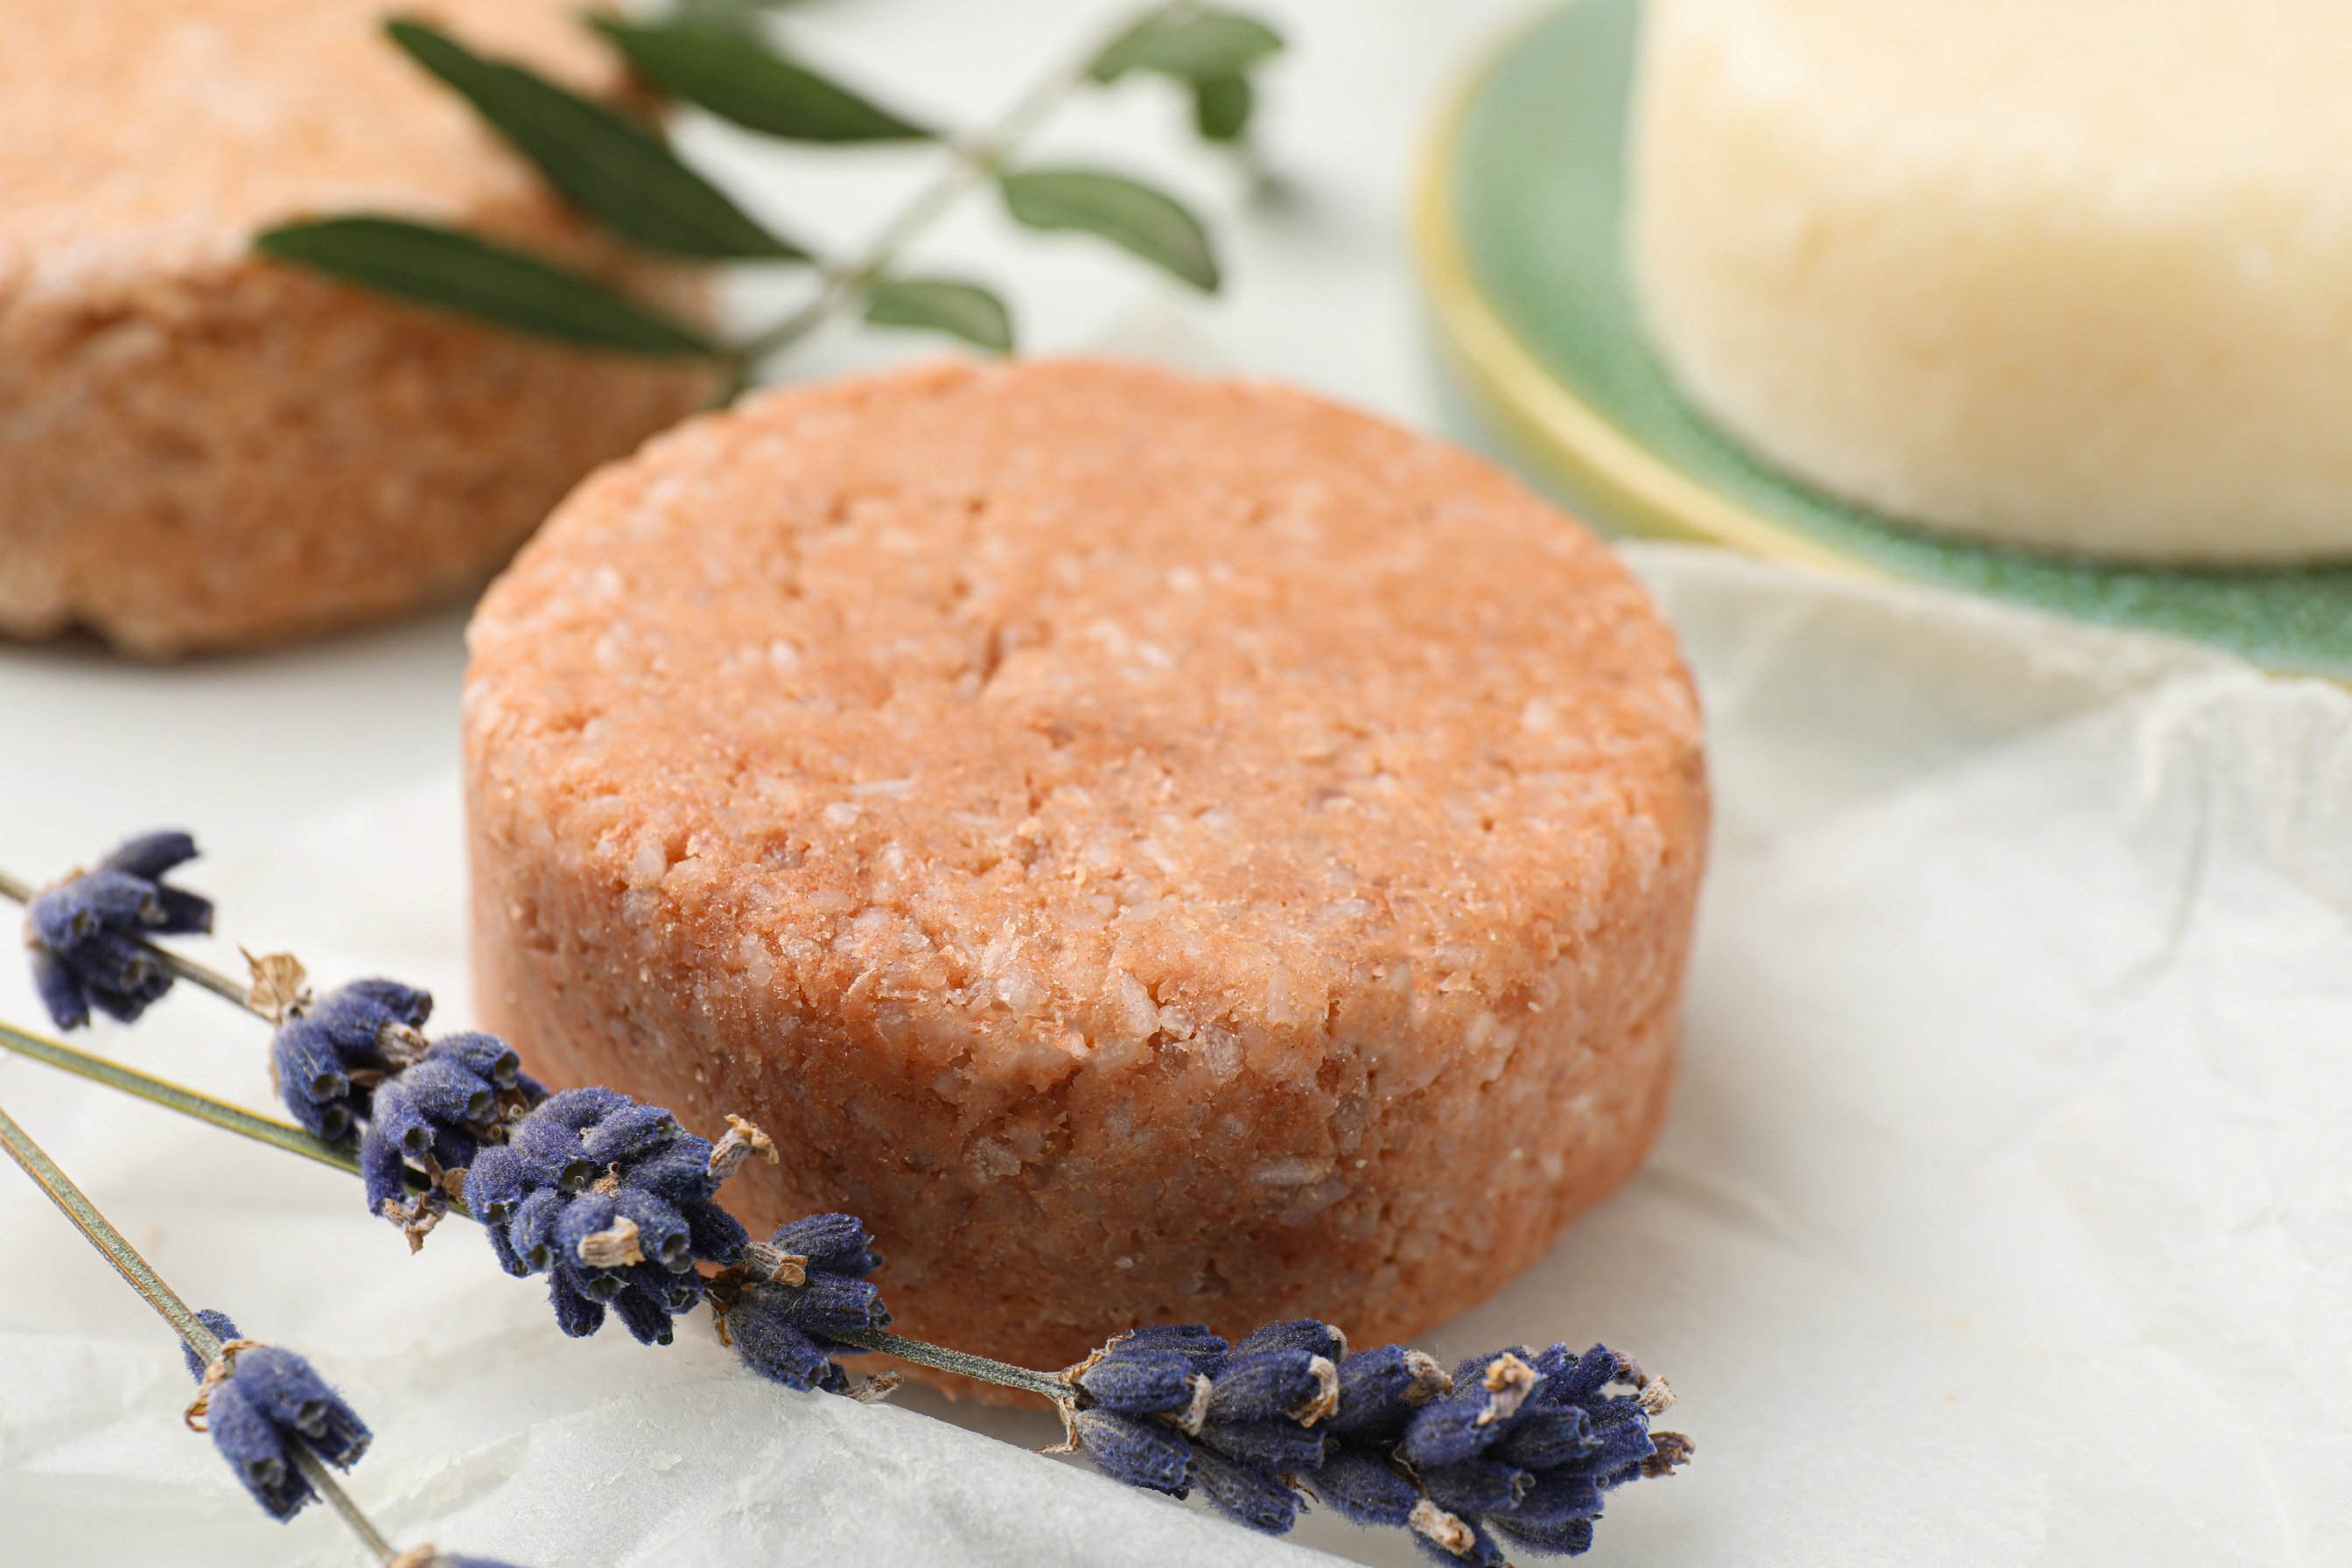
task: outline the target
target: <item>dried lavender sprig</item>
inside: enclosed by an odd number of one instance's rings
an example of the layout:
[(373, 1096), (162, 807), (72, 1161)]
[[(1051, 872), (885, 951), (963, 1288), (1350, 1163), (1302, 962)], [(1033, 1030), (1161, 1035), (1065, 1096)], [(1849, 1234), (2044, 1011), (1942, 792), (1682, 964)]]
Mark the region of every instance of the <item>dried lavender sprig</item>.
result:
[[(143, 937), (126, 933), (129, 940), (140, 946), (174, 977), (190, 982), (266, 1019), (269, 1016), (251, 1000), (251, 986)], [(22, 906), (29, 906), (41, 891), (37, 887), (0, 869), (0, 897)]]
[[(299, 1154), (356, 1177), (362, 1174), (359, 1156), (352, 1147), (321, 1140), (289, 1123), (266, 1117), (0, 1020), (0, 1047), (73, 1074), (102, 1086), (248, 1139)], [(879, 1330), (852, 1330), (828, 1336), (906, 1361), (1065, 1402), (1071, 1390), (1055, 1373), (1027, 1368)], [(469, 1219), (475, 1217), (463, 1205), (453, 1205), (450, 1212)]]
[[(611, 1304), (640, 1342), (668, 1343), (670, 1318), (708, 1298), (719, 1331), (754, 1372), (791, 1386), (858, 1394), (831, 1353), (845, 1348), (881, 1348), (889, 1316), (867, 1276), (879, 1266), (863, 1225), (845, 1214), (797, 1221), (756, 1248), (714, 1199), (718, 1185), (755, 1146), (775, 1158), (763, 1134), (734, 1117), (726, 1152), (682, 1130), (669, 1112), (604, 1089), (579, 1089), (553, 1098), (530, 1081), (495, 1119), (492, 1075), (511, 1091), (520, 1077), (513, 1052), (486, 1035), (424, 1041), (429, 996), (389, 981), (358, 982), (314, 1005), (292, 960), (253, 961), (257, 984), (247, 1005), (278, 1026), (277, 1068), (288, 1105), (329, 1140), (365, 1127), (358, 1162), (373, 1208), (405, 1225), (414, 1246), (446, 1209), (460, 1176), (509, 1273), (549, 1273), (559, 1324), (571, 1335), (593, 1333)], [(1282, 1534), (1296, 1521), (1302, 1480), (1354, 1522), (1409, 1527), (1431, 1554), (1487, 1568), (1503, 1562), (1495, 1534), (1539, 1555), (1588, 1550), (1603, 1489), (1688, 1462), (1689, 1439), (1648, 1428), (1672, 1394), (1613, 1352), (1515, 1349), (1464, 1364), (1458, 1376), (1484, 1386), (1421, 1410), (1445, 1375), (1424, 1356), (1393, 1346), (1349, 1358), (1336, 1329), (1306, 1321), (1268, 1326), (1230, 1349), (1203, 1327), (1139, 1331), (1055, 1375), (908, 1342), (921, 1362), (1047, 1395), (1063, 1410), (1069, 1439), (1108, 1476), (1181, 1497), (1196, 1485), (1219, 1511), (1253, 1529)], [(186, 835), (159, 835), (117, 854), (169, 867), (194, 853)], [(696, 1259), (725, 1266), (708, 1280), (692, 1269)], [(1629, 1381), (1641, 1397), (1607, 1394), (1607, 1385)]]
[(65, 1031), (84, 1026), (94, 1010), (126, 1023), (134, 1020), (169, 991), (177, 977), (170, 964), (159, 962), (152, 937), (210, 931), (214, 910), (208, 899), (167, 880), (173, 871), (198, 855), (194, 837), (183, 830), (161, 830), (138, 836), (118, 846), (88, 869), (77, 868), (46, 888), (26, 890), (24, 937), (37, 989), (54, 1024)]
[[(223, 1361), (224, 1343), (212, 1326), (174, 1291), (22, 1126), (0, 1108), (0, 1145), (133, 1289), (165, 1320), (197, 1360), (207, 1367)], [(332, 1508), (377, 1562), (394, 1568), (406, 1564), (425, 1568), (441, 1556), (428, 1547), (404, 1553), (395, 1549), (339, 1483), (308, 1438), (296, 1432), (286, 1444), (286, 1451), (310, 1488)]]
[[(869, 1328), (827, 1329), (822, 1338), (1044, 1396), (1060, 1407), (1070, 1432), (1063, 1451), (1081, 1450), (1111, 1479), (1182, 1497), (1196, 1488), (1228, 1519), (1267, 1533), (1286, 1533), (1297, 1517), (1302, 1486), (1356, 1524), (1404, 1527), (1434, 1560), (1492, 1568), (1505, 1561), (1496, 1535), (1536, 1555), (1589, 1550), (1602, 1490), (1641, 1477), (1670, 1474), (1695, 1452), (1687, 1436), (1649, 1430), (1648, 1419), (1673, 1401), (1665, 1384), (1611, 1351), (1508, 1350), (1465, 1363), (1451, 1375), (1422, 1353), (1394, 1346), (1349, 1354), (1337, 1329), (1305, 1321), (1267, 1326), (1234, 1347), (1199, 1325), (1133, 1330), (1073, 1367), (1047, 1373)], [(264, 1140), (359, 1175), (360, 1159), (349, 1150), (3, 1024), (0, 1047), (39, 1047), (24, 1054), (174, 1110), (210, 1104), (205, 1120), (232, 1131), (271, 1131)], [(1634, 1387), (1633, 1395), (1605, 1394), (1612, 1382)]]

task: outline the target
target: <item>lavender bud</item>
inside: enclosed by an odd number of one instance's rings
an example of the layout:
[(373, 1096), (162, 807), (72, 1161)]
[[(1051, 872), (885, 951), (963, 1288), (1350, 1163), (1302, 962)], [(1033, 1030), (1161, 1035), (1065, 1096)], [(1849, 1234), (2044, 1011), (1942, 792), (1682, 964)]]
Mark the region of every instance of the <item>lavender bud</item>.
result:
[(420, 1030), (428, 1020), (434, 1005), (430, 993), (390, 979), (370, 978), (351, 982), (335, 994), (366, 1003), (388, 1016), (390, 1020)]
[(170, 989), (173, 975), (142, 944), (146, 938), (210, 931), (213, 908), (203, 897), (162, 884), (161, 876), (194, 855), (193, 841), (184, 833), (149, 834), (122, 845), (93, 871), (77, 874), (35, 895), (26, 910), (26, 929), (37, 989), (54, 1024), (62, 1031), (82, 1026), (93, 1007), (126, 1023), (132, 1021)]
[(1184, 1357), (1196, 1373), (1213, 1376), (1223, 1365), (1228, 1353), (1227, 1342), (1202, 1324), (1148, 1325), (1116, 1337), (1109, 1348), (1113, 1351), (1166, 1351)]
[(1232, 1348), (1231, 1355), (1237, 1360), (1264, 1350), (1298, 1350), (1336, 1362), (1347, 1355), (1346, 1337), (1338, 1328), (1314, 1320), (1299, 1320), (1271, 1324), (1258, 1329)]
[(384, 1216), (386, 1202), (399, 1204), (406, 1199), (408, 1165), (402, 1149), (380, 1121), (369, 1124), (361, 1137), (359, 1156), (366, 1205), (370, 1213)]
[[(224, 1343), (243, 1338), (235, 1321), (216, 1310), (200, 1309), (196, 1314), (199, 1321)], [(192, 1347), (183, 1342), (181, 1349), (184, 1365), (192, 1380), (202, 1380), (206, 1363)]]
[(196, 858), (198, 851), (193, 836), (183, 830), (154, 830), (125, 840), (100, 862), (101, 869), (123, 872), (152, 882), (173, 868)]
[(1418, 1472), (1429, 1495), (1448, 1510), (1466, 1517), (1507, 1511), (1518, 1505), (1532, 1487), (1535, 1478), (1529, 1473), (1490, 1459), (1474, 1458), (1449, 1465), (1423, 1467)]
[(1271, 1420), (1315, 1404), (1334, 1374), (1328, 1361), (1303, 1349), (1260, 1350), (1245, 1356), (1236, 1352), (1215, 1375), (1207, 1412), (1210, 1420), (1234, 1423)]
[(327, 1103), (349, 1096), (352, 1086), (345, 1068), (345, 1058), (328, 1032), (307, 1016), (297, 1016), (278, 1029), (271, 1050), (282, 1095), (290, 1106), (298, 1100), (312, 1103)]
[(812, 1215), (779, 1227), (769, 1238), (772, 1244), (784, 1251), (806, 1257), (811, 1270), (857, 1276), (868, 1274), (879, 1268), (882, 1260), (872, 1249), (873, 1237), (856, 1215), (834, 1213)]
[[(425, 1059), (446, 1061), (479, 1079), (497, 1090), (516, 1088), (520, 1079), (519, 1055), (496, 1036), (477, 1032), (445, 1035), (433, 1043)], [(471, 1120), (488, 1120), (487, 1112)]]
[(263, 1346), (239, 1354), (231, 1380), (279, 1426), (299, 1432), (330, 1464), (347, 1468), (363, 1455), (372, 1438), (368, 1429), (346, 1402), (327, 1384), (303, 1357), (276, 1347)]
[(747, 1366), (765, 1378), (802, 1391), (819, 1386), (839, 1370), (827, 1357), (825, 1352), (800, 1330), (774, 1315), (759, 1310), (749, 1300), (728, 1311), (725, 1327), (731, 1343)]
[[(205, 1426), (217, 1450), (265, 1510), (283, 1521), (316, 1495), (289, 1453), (291, 1441), (307, 1441), (329, 1464), (346, 1469), (366, 1451), (371, 1433), (351, 1406), (298, 1353), (270, 1346), (248, 1346), (238, 1351), (219, 1370), (210, 1368), (184, 1345), (183, 1362), (199, 1383)], [(236, 1325), (223, 1314), (206, 1309), (197, 1316), (226, 1346), (240, 1339)]]
[[(651, 1105), (631, 1104), (612, 1110), (585, 1131), (582, 1139), (583, 1152), (595, 1165), (604, 1166), (646, 1156), (681, 1133), (674, 1116), (667, 1110)], [(707, 1147), (702, 1157), (707, 1162)]]
[(206, 1414), (206, 1428), (215, 1447), (258, 1504), (275, 1520), (288, 1521), (315, 1494), (286, 1454), (284, 1435), (267, 1415), (249, 1401), (232, 1378), (213, 1391)]
[(635, 1184), (674, 1205), (686, 1205), (709, 1200), (718, 1191), (719, 1184), (711, 1176), (709, 1155), (696, 1146), (700, 1141), (679, 1137), (631, 1166), (631, 1179)]
[(1503, 1527), (1513, 1535), (1556, 1533), (1568, 1524), (1597, 1519), (1602, 1509), (1601, 1492), (1589, 1475), (1563, 1473), (1541, 1477), (1511, 1511)]
[(605, 1307), (583, 1296), (572, 1286), (564, 1272), (557, 1270), (550, 1273), (551, 1301), (562, 1331), (571, 1337), (589, 1337), (604, 1324)]
[(744, 1226), (724, 1209), (704, 1198), (684, 1203), (679, 1208), (688, 1226), (690, 1252), (696, 1258), (730, 1268), (741, 1260), (750, 1237)]
[(1147, 1351), (1123, 1354), (1124, 1347), (1115, 1347), (1096, 1364), (1076, 1374), (1076, 1381), (1100, 1407), (1127, 1414), (1145, 1415), (1184, 1410), (1196, 1395), (1195, 1383), (1199, 1376), (1186, 1359), (1173, 1352)]
[(625, 1185), (615, 1198), (617, 1213), (636, 1226), (637, 1245), (644, 1257), (674, 1271), (687, 1271), (692, 1268), (691, 1237), (688, 1221), (677, 1210), (663, 1201), (631, 1185)]
[(850, 1384), (824, 1353), (838, 1345), (835, 1336), (861, 1330), (884, 1328), (892, 1321), (876, 1286), (860, 1276), (878, 1265), (863, 1224), (849, 1215), (824, 1215), (781, 1226), (755, 1254), (803, 1257), (800, 1284), (780, 1283), (748, 1264), (712, 1283), (723, 1308), (722, 1327), (747, 1363), (762, 1375), (794, 1387), (845, 1391)]
[(1298, 1510), (1298, 1497), (1280, 1477), (1256, 1465), (1234, 1462), (1204, 1447), (1194, 1451), (1190, 1478), (1213, 1507), (1230, 1518), (1252, 1529), (1275, 1535), (1286, 1532), (1294, 1526)]
[(881, 1302), (878, 1288), (869, 1281), (812, 1269), (803, 1285), (760, 1284), (746, 1288), (745, 1300), (814, 1337), (821, 1338), (861, 1330), (885, 1328), (892, 1319)]
[(1081, 1448), (1102, 1474), (1126, 1484), (1181, 1497), (1185, 1495), (1194, 1457), (1192, 1447), (1181, 1435), (1159, 1422), (1095, 1408), (1078, 1409), (1071, 1417), (1073, 1432)]
[(581, 1191), (597, 1177), (598, 1168), (581, 1151), (578, 1131), (553, 1118), (542, 1119), (548, 1108), (560, 1104), (567, 1096), (559, 1093), (517, 1125), (509, 1135), (509, 1146), (518, 1151), (526, 1166), (529, 1181), (567, 1193)]
[(509, 1219), (530, 1188), (521, 1155), (507, 1145), (494, 1145), (483, 1150), (468, 1166), (463, 1194), (469, 1210), (496, 1234), (499, 1234), (500, 1223)]
[(1579, 1555), (1591, 1549), (1596, 1527), (1591, 1518), (1575, 1518), (1543, 1524), (1523, 1519), (1519, 1513), (1496, 1517), (1490, 1522), (1497, 1534), (1533, 1553), (1558, 1555)]
[(1533, 1408), (1523, 1411), (1490, 1451), (1495, 1459), (1529, 1469), (1551, 1469), (1594, 1452), (1588, 1418), (1580, 1409), (1571, 1406)]
[(1363, 1449), (1341, 1447), (1329, 1453), (1307, 1480), (1315, 1494), (1348, 1521), (1362, 1526), (1402, 1527), (1423, 1495), (1419, 1487), (1382, 1457)]
[[(403, 1070), (394, 1082), (422, 1117), (436, 1127), (487, 1122), (496, 1114), (497, 1094), (491, 1083), (446, 1057), (431, 1054)], [(380, 1109), (375, 1113), (380, 1120), (384, 1112)]]
[(1639, 1478), (1643, 1465), (1656, 1450), (1643, 1420), (1622, 1418), (1613, 1422), (1606, 1421), (1596, 1428), (1594, 1447), (1588, 1461), (1597, 1484), (1605, 1489)]
[(612, 1310), (638, 1343), (667, 1345), (673, 1342), (672, 1311), (661, 1295), (633, 1282), (612, 1300)]
[(591, 1191), (572, 1198), (560, 1212), (554, 1228), (554, 1241), (558, 1261), (577, 1265), (582, 1262), (582, 1249), (591, 1237), (612, 1229), (618, 1214), (616, 1200), (612, 1194)]
[(1308, 1471), (1318, 1467), (1324, 1455), (1323, 1436), (1282, 1417), (1252, 1421), (1222, 1421), (1213, 1415), (1202, 1424), (1197, 1435), (1200, 1445), (1242, 1463), (1278, 1471)]
[(96, 870), (80, 876), (56, 891), (62, 896), (36, 900), (37, 906), (47, 906), (33, 922), (45, 940), (62, 947), (110, 928), (123, 931), (150, 929), (163, 921), (163, 910), (152, 881), (120, 871)]
[(551, 1187), (539, 1187), (530, 1192), (518, 1205), (506, 1231), (512, 1249), (532, 1273), (551, 1268), (555, 1260), (555, 1226), (565, 1206), (563, 1198)]
[(32, 972), (37, 992), (51, 1021), (63, 1032), (83, 1026), (88, 1021), (88, 1003), (80, 984), (62, 956), (45, 945), (36, 944), (29, 949)]
[(370, 1136), (381, 1136), (414, 1159), (431, 1153), (437, 1129), (400, 1079), (392, 1079), (380, 1085), (372, 1098)]
[(1338, 1363), (1339, 1405), (1325, 1426), (1335, 1435), (1359, 1443), (1391, 1438), (1401, 1435), (1413, 1411), (1452, 1390), (1452, 1378), (1433, 1359), (1417, 1351), (1386, 1345), (1349, 1356)]

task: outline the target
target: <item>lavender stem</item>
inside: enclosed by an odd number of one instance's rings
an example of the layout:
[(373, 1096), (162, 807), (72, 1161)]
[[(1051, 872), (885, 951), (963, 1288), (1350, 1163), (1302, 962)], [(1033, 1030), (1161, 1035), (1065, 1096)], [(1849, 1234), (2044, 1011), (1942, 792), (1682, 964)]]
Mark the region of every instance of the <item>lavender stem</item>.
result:
[[(248, 1139), (299, 1154), (352, 1175), (360, 1174), (357, 1154), (348, 1147), (320, 1141), (289, 1123), (265, 1117), (0, 1020), (0, 1047)], [(1061, 1401), (1068, 1399), (1069, 1391), (1055, 1373), (1021, 1366), (879, 1331), (858, 1331), (833, 1336), (898, 1359)], [(463, 1205), (452, 1203), (450, 1213), (472, 1218)], [(197, 1322), (195, 1331), (208, 1335)]]
[[(96, 1248), (206, 1364), (221, 1359), (222, 1342), (53, 1160), (5, 1110), (0, 1110), (0, 1144)], [(295, 1436), (288, 1450), (312, 1487), (345, 1521), (379, 1563), (390, 1563), (397, 1554), (394, 1547), (365, 1516), (306, 1441)]]

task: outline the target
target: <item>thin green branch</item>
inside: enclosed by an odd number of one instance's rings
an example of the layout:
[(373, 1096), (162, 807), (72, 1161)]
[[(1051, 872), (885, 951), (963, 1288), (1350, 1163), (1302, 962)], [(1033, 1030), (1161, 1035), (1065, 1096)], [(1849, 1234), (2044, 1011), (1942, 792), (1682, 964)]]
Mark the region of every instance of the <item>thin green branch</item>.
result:
[[(221, 1358), (223, 1343), (53, 1160), (5, 1110), (0, 1110), (0, 1144), (96, 1248), (208, 1366)], [(360, 1510), (306, 1441), (298, 1435), (290, 1435), (289, 1453), (315, 1490), (339, 1514), (379, 1562), (390, 1563), (397, 1552)]]
[[(247, 1138), (299, 1154), (353, 1175), (360, 1173), (357, 1157), (350, 1148), (319, 1140), (292, 1124), (264, 1117), (65, 1044), (0, 1021), (0, 1047)], [(1070, 1393), (1055, 1373), (1025, 1367), (884, 1331), (862, 1331), (834, 1336), (905, 1361), (1065, 1401)], [(451, 1213), (472, 1218), (461, 1203), (452, 1203)]]
[(948, 160), (929, 182), (850, 260), (824, 263), (818, 292), (791, 315), (733, 350), (734, 358), (743, 371), (801, 340), (853, 301), (913, 242), (974, 185), (998, 173), (1005, 158), (1087, 79), (1090, 68), (1110, 44), (1155, 17), (1180, 16), (1198, 8), (1198, 0), (1165, 0), (1129, 16), (1090, 45), (1039, 79), (1004, 114), (982, 131), (950, 143)]

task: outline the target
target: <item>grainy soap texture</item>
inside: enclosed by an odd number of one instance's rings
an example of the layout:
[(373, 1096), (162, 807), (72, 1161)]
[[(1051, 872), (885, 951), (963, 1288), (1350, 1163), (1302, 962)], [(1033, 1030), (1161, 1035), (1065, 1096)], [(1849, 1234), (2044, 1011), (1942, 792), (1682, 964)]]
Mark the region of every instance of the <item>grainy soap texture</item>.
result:
[(1986, 539), (2126, 558), (2247, 563), (2352, 553), (2352, 165), (2342, 153), (2352, 131), (2352, 9), (2328, 0), (1655, 0), (1646, 7), (1631, 164), (1631, 259), (1652, 335), (1682, 390), (1761, 455), (1802, 479), (1896, 517)]
[[(9, 0), (0, 67), (0, 634), (38, 637), (79, 623), (142, 655), (245, 645), (392, 614), (484, 578), (583, 472), (694, 407), (709, 385), (705, 369), (570, 351), (390, 303), (250, 257), (250, 236), (272, 223), (330, 212), (369, 209), (474, 227), (611, 272), (615, 258), (445, 90), (383, 39), (377, 0)], [(612, 86), (612, 74), (562, 0), (471, 0), (449, 19), (481, 48), (527, 57), (581, 87)], [(688, 305), (692, 286), (667, 278), (656, 283)]]
[(783, 1163), (748, 1168), (753, 1218), (847, 1206), (887, 1238), (886, 1295), (908, 1330), (1038, 1366), (1065, 1364), (1113, 1330), (1152, 1320), (1326, 1316), (1365, 1342), (1413, 1333), (1491, 1295), (1642, 1160), (1665, 1108), (1706, 817), (1698, 712), (1669, 630), (1605, 546), (1501, 473), (1454, 449), (1293, 391), (1106, 363), (920, 369), (767, 397), (685, 426), (577, 490), (488, 596), (474, 624), (465, 714), (479, 1011), (548, 1077), (628, 1088), (708, 1128), (740, 1110), (774, 1134)]

